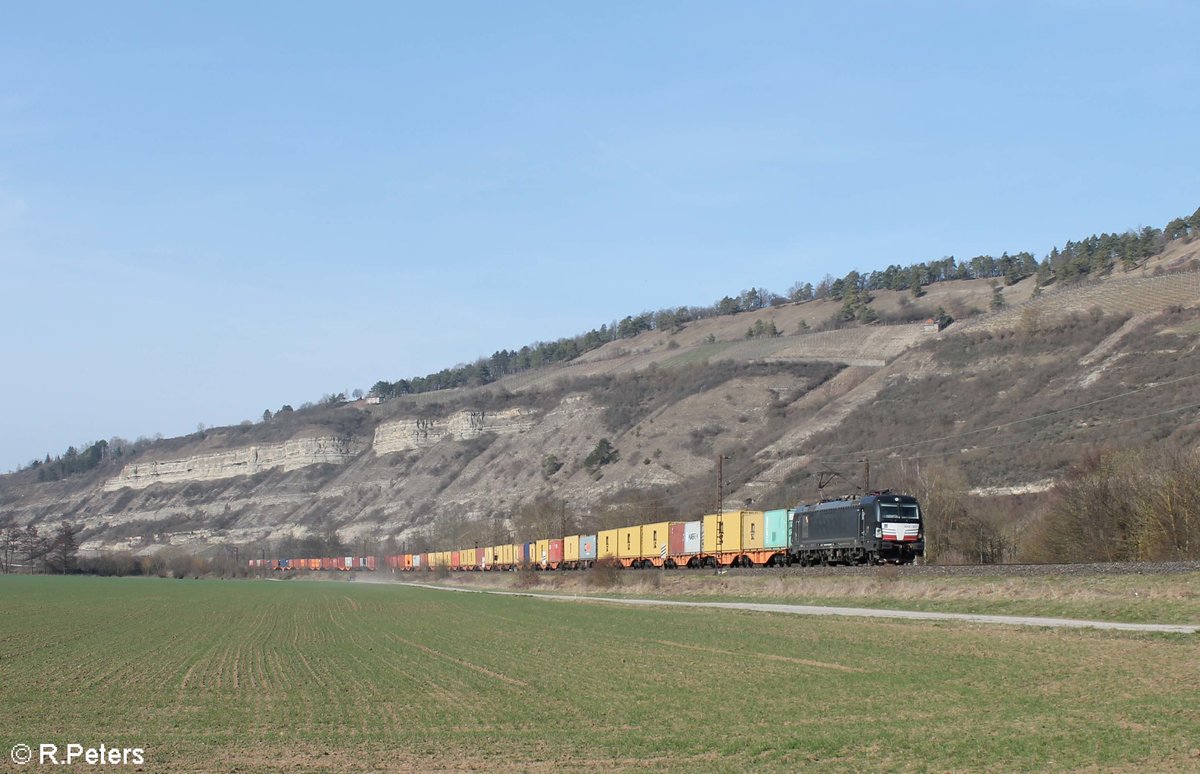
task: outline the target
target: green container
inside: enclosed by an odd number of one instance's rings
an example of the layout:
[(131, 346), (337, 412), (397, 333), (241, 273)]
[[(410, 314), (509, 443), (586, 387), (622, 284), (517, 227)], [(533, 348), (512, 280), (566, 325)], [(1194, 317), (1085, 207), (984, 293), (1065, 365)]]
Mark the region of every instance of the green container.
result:
[(765, 512), (764, 541), (764, 547), (768, 549), (789, 548), (791, 543), (792, 509), (778, 509)]

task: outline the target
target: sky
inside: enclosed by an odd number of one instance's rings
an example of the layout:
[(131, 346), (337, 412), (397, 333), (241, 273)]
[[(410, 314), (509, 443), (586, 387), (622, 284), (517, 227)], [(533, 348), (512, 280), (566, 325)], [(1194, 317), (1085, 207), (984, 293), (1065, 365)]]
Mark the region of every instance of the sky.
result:
[(1199, 4), (1181, 1), (895, 2), (268, 2), (140, 3), (115, 1), (10, 3), (0, 13), (0, 314), (5, 378), (0, 379), (0, 471), (100, 439), (177, 434), (259, 418), (264, 410), (439, 370), (508, 348), (573, 335), (630, 314), (683, 305), (706, 305), (754, 286), (784, 293), (794, 282), (933, 259), (1029, 250), (1040, 256), (1071, 238), (1165, 223), (1200, 206)]

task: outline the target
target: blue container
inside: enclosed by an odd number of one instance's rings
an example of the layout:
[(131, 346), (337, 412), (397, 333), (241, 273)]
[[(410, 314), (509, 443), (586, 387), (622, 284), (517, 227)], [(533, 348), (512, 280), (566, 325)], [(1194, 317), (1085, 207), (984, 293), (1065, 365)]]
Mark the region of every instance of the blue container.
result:
[(580, 560), (595, 560), (597, 557), (597, 536), (594, 534), (590, 535), (581, 535), (579, 545), (579, 556)]

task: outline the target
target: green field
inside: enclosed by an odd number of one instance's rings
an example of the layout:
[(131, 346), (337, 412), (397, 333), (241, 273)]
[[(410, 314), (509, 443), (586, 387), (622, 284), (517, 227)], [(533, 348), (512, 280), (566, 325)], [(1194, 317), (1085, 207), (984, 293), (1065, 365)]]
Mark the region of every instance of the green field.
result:
[(147, 771), (353, 771), (509, 768), (524, 770), (665, 768), (723, 770), (1043, 771), (1096, 767), (1101, 770), (1192, 771), (1200, 767), (1200, 640), (1189, 635), (1150, 635), (813, 618), (727, 611), (646, 609), (416, 589), (385, 584), (2, 577), (0, 583), (0, 754), (19, 742), (144, 747)]

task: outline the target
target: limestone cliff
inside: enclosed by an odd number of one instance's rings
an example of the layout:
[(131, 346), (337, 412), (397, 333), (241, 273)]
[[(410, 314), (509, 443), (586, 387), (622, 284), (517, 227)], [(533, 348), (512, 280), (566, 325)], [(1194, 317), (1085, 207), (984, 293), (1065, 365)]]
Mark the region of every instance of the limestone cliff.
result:
[(143, 461), (127, 464), (119, 475), (104, 482), (103, 488), (106, 492), (126, 488), (141, 489), (157, 483), (170, 484), (200, 482), (253, 474), (276, 468), (288, 471), (316, 464), (344, 464), (362, 451), (361, 446), (350, 439), (333, 437), (309, 437), (289, 440), (278, 444), (258, 445), (174, 459)]
[(535, 423), (533, 413), (528, 409), (516, 408), (498, 411), (460, 411), (443, 418), (406, 418), (381, 424), (375, 431), (372, 448), (378, 455), (429, 448), (446, 438), (469, 439), (488, 433), (501, 435), (523, 432), (533, 427)]

